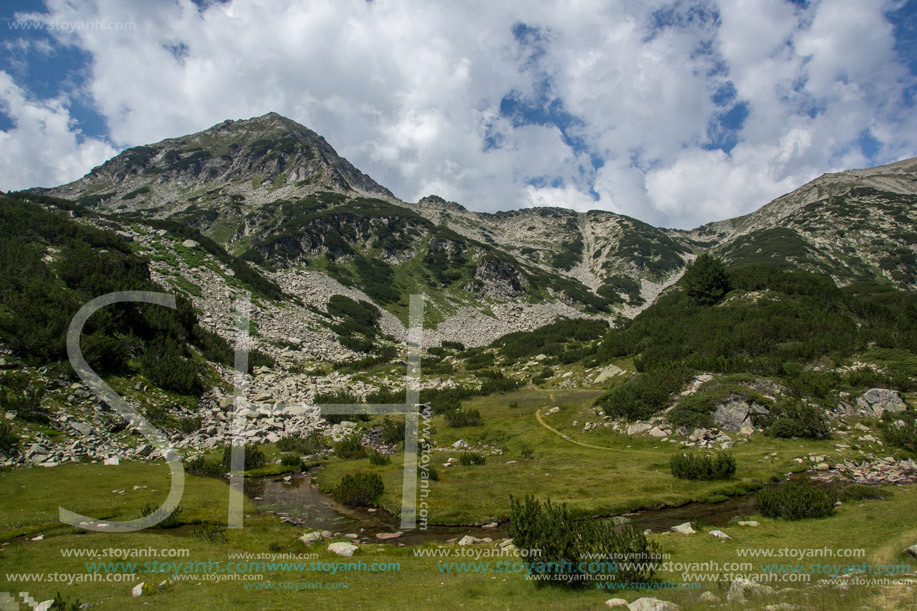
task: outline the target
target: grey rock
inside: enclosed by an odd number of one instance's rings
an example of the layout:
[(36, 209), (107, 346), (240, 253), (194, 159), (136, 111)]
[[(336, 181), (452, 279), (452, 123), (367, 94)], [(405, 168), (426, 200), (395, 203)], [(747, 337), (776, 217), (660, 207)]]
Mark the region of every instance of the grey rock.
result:
[(867, 391), (857, 399), (857, 403), (859, 415), (879, 418), (886, 412), (900, 412), (905, 410), (907, 406), (896, 391), (878, 388), (874, 388)]
[(728, 591), (727, 596), (728, 602), (744, 603), (750, 598), (756, 598), (772, 594), (775, 591), (771, 587), (762, 585), (747, 579), (739, 578), (732, 582)]
[(148, 457), (152, 454), (154, 449), (150, 444), (144, 444), (138, 448), (136, 452), (137, 455), (143, 457)]
[(719, 427), (726, 431), (743, 433), (753, 433), (755, 428), (752, 419), (752, 413), (766, 414), (767, 410), (763, 406), (753, 403), (750, 404), (744, 401), (732, 400), (718, 405), (713, 416), (714, 423)]
[(636, 600), (628, 605), (629, 611), (680, 611), (681, 607), (674, 603), (653, 598), (645, 597)]
[(357, 546), (346, 542), (337, 542), (329, 545), (328, 550), (340, 556), (349, 557), (353, 556), (353, 554), (358, 548)]
[(691, 523), (687, 522), (682, 524), (671, 527), (671, 530), (676, 533), (683, 534), (695, 534), (696, 532), (692, 527)]
[(323, 539), (322, 533), (319, 531), (312, 531), (314, 532), (306, 533), (300, 537), (300, 541), (302, 541), (306, 546), (310, 545), (315, 542), (322, 541)]
[(85, 423), (77, 422), (70, 422), (69, 425), (73, 429), (78, 433), (83, 436), (88, 436), (92, 431), (91, 427)]
[(705, 603), (712, 604), (717, 604), (721, 603), (720, 597), (710, 591), (706, 591), (700, 595), (698, 600)]

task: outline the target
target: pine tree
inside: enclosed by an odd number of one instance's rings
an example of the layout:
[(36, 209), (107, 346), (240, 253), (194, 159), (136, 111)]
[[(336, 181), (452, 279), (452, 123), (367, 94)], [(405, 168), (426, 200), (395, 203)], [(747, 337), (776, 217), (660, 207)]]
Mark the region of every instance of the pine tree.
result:
[(706, 253), (696, 259), (687, 269), (682, 280), (686, 293), (700, 305), (712, 305), (719, 302), (730, 289), (730, 280), (723, 262)]

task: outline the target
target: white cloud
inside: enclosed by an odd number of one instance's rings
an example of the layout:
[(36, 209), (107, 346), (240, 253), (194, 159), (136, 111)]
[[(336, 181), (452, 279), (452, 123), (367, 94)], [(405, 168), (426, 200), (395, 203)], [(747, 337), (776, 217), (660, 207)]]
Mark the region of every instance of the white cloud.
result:
[(70, 181), (81, 176), (94, 166), (98, 165), (117, 152), (110, 145), (97, 139), (82, 137), (71, 118), (65, 101), (56, 99), (37, 101), (29, 98), (5, 71), (0, 71), (0, 111), (11, 119), (13, 127), (7, 131), (0, 131), (0, 190), (16, 190), (36, 186), (53, 186)]
[[(901, 91), (914, 80), (894, 54), (893, 35), (880, 3), (851, 0), (821, 0), (805, 10), (782, 0), (676, 3), (614, 1), (465, 3), (257, 0), (214, 3), (202, 12), (188, 0), (168, 4), (117, 0), (48, 0), (48, 21), (119, 21), (136, 23), (135, 30), (55, 32), (61, 43), (85, 50), (93, 58), (84, 92), (107, 122), (115, 146), (137, 145), (206, 128), (227, 118), (244, 118), (275, 110), (318, 131), (355, 164), (408, 201), (434, 192), (474, 209), (491, 210), (546, 204), (582, 209), (604, 208), (663, 225), (685, 227), (750, 211), (821, 173), (915, 154), (917, 118), (901, 102)], [(28, 162), (5, 168), (19, 185), (73, 179), (108, 152), (100, 142), (71, 137), (67, 177), (38, 148), (24, 149)], [(730, 153), (709, 149), (708, 128), (724, 110), (711, 99), (728, 81), (749, 113)], [(569, 122), (565, 125), (519, 125), (500, 114), (501, 101), (509, 94)], [(59, 140), (75, 128), (66, 121), (66, 99), (29, 102), (65, 119), (53, 132)], [(881, 143), (877, 160), (867, 158), (855, 144), (865, 130)], [(34, 133), (18, 129), (0, 136), (22, 148)], [(514, 39), (512, 27), (521, 22), (533, 28), (526, 42)], [(603, 166), (593, 171), (591, 157), (602, 159)]]

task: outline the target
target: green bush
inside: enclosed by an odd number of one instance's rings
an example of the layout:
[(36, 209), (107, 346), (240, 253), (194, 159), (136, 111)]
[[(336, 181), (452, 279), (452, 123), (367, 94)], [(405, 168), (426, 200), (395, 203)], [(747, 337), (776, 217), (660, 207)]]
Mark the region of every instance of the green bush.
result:
[(801, 438), (822, 439), (830, 437), (831, 427), (824, 412), (818, 408), (795, 401), (770, 406), (768, 414), (752, 414), (755, 425), (764, 427), (769, 436), (784, 438)]
[(300, 456), (292, 454), (283, 454), (281, 457), (281, 464), (284, 466), (300, 468), (302, 467), (302, 460)]
[(705, 503), (710, 504), (715, 504), (727, 501), (729, 498), (728, 496), (720, 494), (715, 494), (710, 496), (705, 499)]
[(913, 412), (906, 412), (892, 413), (886, 412), (883, 417), (880, 423), (880, 429), (886, 442), (890, 445), (895, 446), (913, 452), (917, 452), (917, 418)]
[[(246, 445), (244, 449), (244, 470), (246, 471), (261, 468), (265, 463), (265, 455), (256, 445)], [(231, 463), (232, 447), (227, 445), (224, 449), (221, 465), (226, 472), (230, 471)]]
[(691, 376), (691, 371), (680, 367), (669, 370), (638, 374), (617, 385), (597, 400), (596, 405), (601, 407), (606, 416), (636, 420), (648, 418), (668, 405), (671, 394), (680, 389)]
[(193, 361), (183, 356), (183, 349), (177, 342), (168, 336), (164, 336), (153, 341), (140, 360), (141, 372), (154, 384), (164, 389), (187, 395), (199, 395), (202, 389), (198, 365)]
[[(557, 505), (548, 500), (543, 504), (530, 496), (522, 500), (511, 497), (511, 511), (507, 534), (520, 549), (530, 550), (531, 554), (525, 562), (528, 573), (545, 577), (534, 582), (539, 586), (552, 585), (569, 588), (590, 587), (593, 581), (606, 582), (612, 580), (622, 587), (630, 583), (647, 581), (658, 568), (659, 545), (648, 541), (645, 536), (629, 524), (621, 528), (616, 527), (613, 521), (601, 520), (576, 521), (565, 504)], [(625, 562), (611, 562), (615, 558), (626, 558)]]
[(366, 451), (362, 444), (362, 436), (356, 432), (346, 437), (342, 438), (340, 442), (336, 443), (334, 447), (335, 454), (342, 459), (357, 459), (366, 457)]
[(835, 500), (834, 495), (826, 489), (791, 481), (781, 486), (763, 489), (757, 492), (755, 498), (757, 509), (766, 517), (794, 520), (827, 516), (833, 514)]
[[(183, 512), (183, 508), (179, 504), (172, 512), (169, 516), (155, 525), (156, 528), (165, 529), (178, 527), (181, 524), (180, 517)], [(149, 516), (160, 508), (151, 504), (144, 504), (141, 508), (141, 515), (145, 517)]]
[(333, 491), (334, 498), (345, 505), (352, 506), (372, 506), (376, 497), (384, 491), (384, 484), (380, 476), (375, 473), (360, 473), (345, 475)]
[(711, 456), (696, 454), (675, 454), (670, 459), (670, 468), (673, 475), (681, 479), (706, 480), (729, 479), (736, 473), (736, 461), (731, 454), (724, 452), (718, 452)]
[(193, 417), (183, 418), (178, 420), (178, 427), (180, 431), (186, 434), (190, 434), (193, 433), (201, 428), (202, 421), (200, 416), (195, 416)]
[(320, 451), (324, 448), (320, 435), (316, 432), (312, 432), (308, 436), (304, 437), (300, 435), (293, 435), (282, 437), (277, 443), (277, 448), (283, 452), (294, 452), (303, 455), (313, 454)]
[(198, 457), (191, 460), (187, 463), (187, 471), (192, 475), (203, 477), (222, 477), (225, 472), (220, 464), (207, 462), (203, 457)]
[(383, 419), (381, 426), (381, 439), (383, 443), (390, 445), (396, 444), (404, 440), (405, 434), (405, 427), (403, 421), (399, 422), (386, 415)]
[(368, 456), (370, 464), (378, 466), (383, 466), (391, 464), (391, 458), (387, 455), (374, 451), (369, 451)]
[(222, 525), (203, 524), (191, 530), (191, 536), (201, 540), (213, 543), (228, 543), (227, 527)]
[(465, 466), (482, 465), (486, 463), (486, 455), (474, 452), (462, 452), (459, 457), (460, 464)]
[(45, 424), (49, 422), (49, 413), (40, 406), (45, 393), (44, 389), (36, 388), (32, 385), (28, 375), (22, 372), (9, 372), (0, 377), (0, 407), (7, 411), (14, 411), (18, 420)]
[(476, 409), (469, 408), (465, 409), (459, 409), (447, 412), (444, 417), (446, 422), (450, 427), (457, 428), (471, 426), (476, 426), (480, 424), (480, 412)]
[(18, 451), (20, 440), (9, 423), (4, 420), (0, 420), (0, 452), (10, 455)]
[(523, 442), (520, 447), (520, 454), (523, 458), (530, 459), (534, 457), (534, 447), (531, 443)]

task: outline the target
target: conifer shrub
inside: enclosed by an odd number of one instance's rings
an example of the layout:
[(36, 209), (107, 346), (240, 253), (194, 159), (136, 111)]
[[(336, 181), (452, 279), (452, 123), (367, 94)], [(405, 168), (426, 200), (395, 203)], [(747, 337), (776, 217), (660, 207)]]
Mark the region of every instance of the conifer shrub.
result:
[(383, 466), (391, 464), (391, 458), (387, 455), (371, 450), (368, 452), (368, 456), (370, 464), (378, 466)]
[[(183, 512), (183, 508), (179, 505), (164, 519), (154, 526), (157, 528), (163, 529), (174, 528), (181, 524), (180, 517)], [(157, 511), (159, 507), (146, 503), (141, 508), (141, 516), (146, 517)]]
[(880, 424), (880, 428), (886, 443), (913, 452), (917, 452), (917, 418), (913, 412), (904, 412), (894, 413), (886, 412)]
[(814, 486), (791, 481), (781, 486), (762, 489), (756, 493), (755, 501), (757, 509), (762, 515), (772, 518), (783, 518), (789, 520), (796, 520), (828, 516), (834, 512), (834, 504), (836, 500), (833, 494), (826, 489)]
[(316, 431), (307, 436), (295, 435), (284, 436), (276, 444), (278, 449), (283, 452), (294, 452), (302, 455), (313, 454), (324, 449), (324, 445), (321, 440), (320, 436)]
[(548, 499), (543, 503), (528, 496), (521, 500), (511, 497), (511, 513), (507, 533), (517, 547), (528, 550), (530, 554), (525, 561), (528, 573), (540, 576), (535, 582), (538, 586), (551, 585), (573, 589), (593, 586), (593, 582), (605, 582), (612, 580), (622, 587), (627, 584), (647, 581), (656, 571), (660, 562), (658, 544), (650, 541), (630, 524), (619, 526), (608, 520), (575, 520), (565, 504), (554, 504)]
[(479, 425), (481, 420), (480, 413), (477, 409), (469, 408), (464, 409), (459, 409), (447, 412), (444, 417), (447, 424), (451, 427), (456, 428)]
[(375, 500), (384, 490), (384, 484), (380, 476), (375, 473), (358, 472), (358, 473), (345, 475), (333, 491), (334, 498), (345, 505), (352, 506), (373, 506)]
[(687, 454), (683, 453), (674, 455), (670, 458), (670, 468), (673, 475), (681, 479), (702, 480), (730, 479), (736, 473), (736, 462), (733, 456), (726, 452), (718, 452), (713, 455)]
[(201, 477), (214, 477), (219, 478), (223, 476), (224, 470), (220, 464), (208, 462), (202, 457), (197, 457), (187, 462), (187, 470), (189, 474)]
[(405, 435), (405, 427), (403, 422), (398, 422), (386, 415), (383, 419), (381, 426), (381, 439), (383, 443), (391, 445), (404, 441)]
[(355, 433), (341, 439), (341, 441), (335, 444), (334, 449), (336, 455), (343, 459), (357, 459), (366, 457), (366, 451), (362, 444), (362, 438), (359, 434)]
[(481, 465), (486, 464), (486, 455), (474, 452), (462, 452), (459, 457), (460, 464), (464, 466)]
[(0, 421), (0, 452), (8, 454), (12, 454), (18, 451), (20, 440), (18, 436), (13, 430), (11, 425), (5, 421)]
[(830, 437), (831, 427), (824, 412), (818, 408), (798, 401), (787, 401), (768, 407), (768, 414), (753, 414), (752, 418), (756, 426), (763, 426), (769, 436), (784, 438), (799, 438), (824, 439)]
[[(265, 463), (265, 455), (256, 445), (246, 445), (244, 448), (244, 470), (251, 470), (261, 468)], [(232, 446), (226, 446), (224, 449), (221, 466), (227, 473), (231, 468)]]
[(301, 468), (302, 466), (302, 460), (300, 456), (292, 454), (283, 454), (280, 458), (282, 465), (290, 467)]

